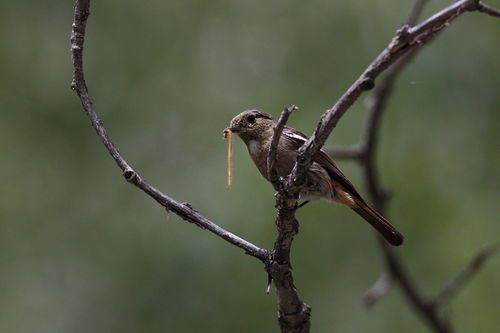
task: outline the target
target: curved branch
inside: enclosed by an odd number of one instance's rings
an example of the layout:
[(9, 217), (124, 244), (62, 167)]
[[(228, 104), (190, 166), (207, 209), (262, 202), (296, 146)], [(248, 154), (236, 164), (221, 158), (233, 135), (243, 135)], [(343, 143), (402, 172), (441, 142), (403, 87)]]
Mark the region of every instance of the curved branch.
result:
[[(284, 196), (277, 200), (279, 209), (277, 221), (278, 233), (273, 254), (229, 232), (201, 215), (187, 203), (179, 203), (147, 183), (141, 177), (126, 161), (110, 139), (102, 122), (96, 112), (90, 99), (84, 78), (83, 63), (83, 50), (86, 24), (89, 13), (89, 0), (76, 0), (74, 11), (74, 22), (72, 28), (71, 43), (74, 71), (71, 86), (77, 93), (82, 103), (84, 109), (102, 142), (117, 164), (121, 169), (126, 180), (141, 189), (168, 210), (173, 212), (185, 220), (211, 232), (243, 250), (248, 254), (262, 261), (275, 285), (277, 290), (279, 307), (279, 323), (283, 333), (308, 333), (310, 328), (310, 316), (311, 308), (301, 300), (294, 285), (290, 262), (290, 253), (293, 237), (298, 231), (298, 223), (294, 216), (296, 208), (296, 199), (289, 199)], [(291, 107), (280, 121), (281, 131), (285, 124), (287, 116), (297, 107)], [(276, 159), (271, 156), (271, 161)]]
[(158, 203), (179, 216), (183, 219), (211, 232), (232, 244), (242, 249), (248, 254), (260, 260), (265, 263), (269, 262), (270, 252), (255, 245), (237, 236), (214, 223), (200, 214), (187, 203), (181, 203), (164, 194), (144, 181), (140, 175), (135, 171), (131, 167), (123, 157), (110, 139), (104, 126), (101, 120), (97, 114), (90, 99), (84, 77), (83, 64), (83, 53), (86, 25), (89, 14), (89, 0), (76, 0), (74, 8), (74, 21), (72, 26), (71, 43), (71, 49), (74, 69), (73, 74), (73, 79), (71, 85), (72, 89), (76, 91), (82, 103), (83, 107), (100, 139), (117, 164), (121, 169), (126, 180), (139, 188), (158, 202)]
[(344, 114), (361, 95), (364, 91), (372, 89), (375, 85), (375, 79), (391, 65), (411, 50), (428, 42), (430, 38), (445, 28), (454, 20), (462, 14), (468, 11), (479, 10), (480, 6), (478, 0), (460, 0), (430, 17), (423, 22), (413, 27), (406, 25), (399, 29), (393, 39), (387, 46), (365, 70), (332, 107), (324, 112), (314, 132), (307, 141), (300, 149), (296, 164), (289, 178), (291, 180), (295, 180), (294, 184), (299, 187), (304, 183), (306, 173), (312, 163), (312, 158), (322, 147), (330, 134), (340, 119)]
[[(380, 278), (364, 296), (365, 304), (372, 305), (390, 289), (392, 283), (398, 282), (409, 302), (420, 316), (437, 332), (452, 332), (451, 323), (445, 318), (438, 315), (438, 306), (443, 304), (455, 294), (473, 274), (477, 272), (483, 263), (493, 252), (490, 247), (480, 251), (467, 267), (454, 279), (433, 300), (429, 300), (422, 295), (395, 250), (380, 239), (380, 245), (383, 252), (389, 274), (385, 273)], [(380, 127), (381, 118), (386, 107), (387, 101), (393, 89), (394, 81), (401, 70), (413, 57), (420, 48), (413, 48), (389, 68), (373, 95), (368, 112), (368, 118), (361, 142), (358, 146), (343, 148), (332, 148), (328, 150), (336, 156), (352, 158), (361, 163), (369, 195), (374, 204), (375, 208), (383, 214), (388, 200), (387, 195), (380, 182), (375, 157)], [(485, 5), (479, 2), (463, 1), (455, 4), (428, 19), (414, 28), (408, 28), (408, 33), (420, 31), (422, 37), (427, 43), (436, 34), (432, 30), (427, 32), (423, 28), (434, 26), (438, 29), (442, 29), (446, 23), (436, 26), (433, 21), (442, 14), (447, 14), (441, 17), (448, 17), (448, 22), (467, 10), (476, 10), (485, 12)], [(426, 0), (416, 0), (408, 20), (408, 24), (413, 24), (417, 19)]]

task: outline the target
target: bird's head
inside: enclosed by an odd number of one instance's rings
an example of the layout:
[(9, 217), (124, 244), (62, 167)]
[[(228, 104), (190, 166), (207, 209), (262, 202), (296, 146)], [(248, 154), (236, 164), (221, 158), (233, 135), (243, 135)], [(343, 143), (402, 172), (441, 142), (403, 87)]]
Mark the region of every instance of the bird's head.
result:
[(238, 135), (243, 141), (247, 142), (251, 140), (258, 140), (261, 135), (270, 128), (272, 128), (275, 121), (273, 117), (270, 114), (256, 110), (248, 110), (242, 112), (233, 118), (230, 123), (230, 126), (225, 129), (223, 133), (227, 133), (229, 131)]

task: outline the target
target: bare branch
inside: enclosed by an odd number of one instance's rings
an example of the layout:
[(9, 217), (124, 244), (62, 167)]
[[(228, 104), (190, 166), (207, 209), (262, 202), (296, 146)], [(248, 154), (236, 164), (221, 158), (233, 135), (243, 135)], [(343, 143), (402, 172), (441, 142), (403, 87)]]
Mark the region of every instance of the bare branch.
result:
[(384, 76), (378, 85), (377, 85), (373, 94), (369, 100), (369, 108), (367, 115), (366, 127), (363, 132), (363, 136), (361, 140), (361, 144), (348, 147), (335, 147), (327, 148), (326, 151), (334, 157), (339, 158), (344, 158), (357, 159), (361, 164), (365, 160), (370, 160), (374, 156), (378, 141), (379, 125), (382, 115), (386, 108), (386, 104), (392, 92), (394, 83), (401, 70), (409, 63), (421, 48), (413, 48), (391, 66), (387, 70)]
[(485, 13), (490, 15), (494, 17), (500, 18), (500, 10), (485, 4), (481, 1), (479, 1), (477, 10), (483, 13)]
[(266, 267), (269, 274), (269, 281), (268, 290), (271, 282), (274, 281), (278, 297), (279, 311), (279, 322), (282, 332), (293, 333), (307, 333), (310, 329), (310, 319), (311, 307), (301, 300), (294, 284), (290, 260), (290, 254), (293, 238), (298, 232), (299, 224), (295, 217), (295, 212), (297, 208), (297, 197), (288, 197), (287, 185), (283, 179), (279, 179), (276, 168), (277, 158), (277, 147), (283, 130), (290, 115), (294, 111), (299, 109), (294, 105), (283, 110), (278, 121), (273, 134), (267, 160), (267, 166), (269, 177), (273, 185), (278, 192), (276, 202), (276, 206), (278, 209), (278, 215), (276, 221), (278, 231), (278, 235), (275, 242), (272, 262)]
[(363, 157), (365, 153), (364, 149), (365, 148), (359, 145), (354, 145), (352, 146), (346, 147), (336, 146), (325, 148), (324, 149), (325, 152), (329, 155), (334, 157), (338, 159), (359, 159)]
[(452, 299), (463, 289), (467, 282), (469, 282), (472, 277), (479, 272), (485, 262), (494, 255), (497, 249), (494, 245), (489, 244), (481, 248), (464, 268), (444, 287), (442, 291), (437, 294), (431, 302), (432, 305), (436, 307), (445, 305), (451, 302)]
[(276, 224), (278, 229), (278, 236), (274, 245), (273, 260), (267, 268), (268, 272), (272, 276), (277, 291), (279, 307), (279, 322), (283, 333), (305, 333), (309, 332), (310, 326), (310, 317), (311, 307), (301, 300), (293, 281), (293, 277), (291, 269), (290, 252), (294, 236), (298, 233), (299, 228), (299, 224), (295, 217), (295, 212), (297, 208), (297, 198), (288, 194), (287, 187), (288, 183), (281, 181), (277, 198), (278, 215), (276, 220)]
[(278, 179), (276, 168), (277, 148), (284, 127), (290, 114), (298, 108), (294, 105), (284, 109), (279, 119), (274, 131), (268, 156), (268, 171), (272, 180), (273, 185), (278, 192), (276, 200), (276, 206), (278, 209), (278, 215), (276, 221), (278, 231), (278, 235), (274, 245), (273, 259), (267, 269), (275, 284), (278, 297), (279, 311), (279, 322), (282, 332), (293, 333), (307, 333), (310, 329), (310, 319), (311, 307), (304, 302), (299, 296), (293, 280), (290, 257), (291, 248), (294, 236), (298, 233), (299, 228), (299, 224), (295, 217), (295, 213), (297, 209), (297, 192), (290, 192), (289, 183), (282, 179)]
[(381, 274), (379, 278), (372, 286), (363, 296), (363, 302), (368, 308), (372, 306), (391, 289), (394, 284), (394, 280), (392, 275), (388, 273), (383, 273), (385, 274)]
[[(288, 118), (294, 107), (284, 110), (273, 135), (273, 143), (268, 156), (268, 173), (280, 184), (277, 200), (278, 215), (276, 221), (278, 232), (273, 254), (225, 230), (201, 215), (188, 204), (178, 202), (148, 184), (131, 168), (110, 139), (100, 119), (94, 109), (85, 84), (83, 68), (83, 49), (86, 24), (89, 13), (89, 0), (75, 0), (74, 20), (71, 39), (74, 70), (71, 86), (79, 96), (85, 111), (102, 142), (121, 170), (126, 180), (138, 187), (164, 207), (172, 211), (185, 220), (210, 231), (265, 263), (267, 271), (274, 282), (277, 291), (279, 307), (279, 321), (282, 332), (291, 333), (309, 333), (311, 308), (301, 300), (294, 285), (290, 261), (290, 252), (293, 238), (298, 232), (298, 222), (295, 217), (299, 192), (305, 179), (305, 175), (312, 162), (312, 158), (321, 148), (338, 121), (363, 92), (374, 87), (376, 78), (388, 68), (397, 62), (388, 73), (388, 78), (386, 83), (377, 88), (376, 97), (379, 104), (375, 103), (366, 133), (361, 146), (341, 152), (347, 157), (356, 158), (366, 164), (365, 173), (372, 196), (377, 205), (382, 208), (386, 200), (385, 191), (381, 190), (373, 157), (377, 141), (380, 118), (395, 75), (411, 57), (418, 47), (426, 43), (453, 20), (466, 11), (477, 10), (497, 17), (499, 11), (476, 0), (464, 0), (458, 1), (416, 26), (412, 27), (406, 25), (399, 29), (390, 43), (341, 97), (334, 106), (324, 113), (314, 133), (300, 149), (295, 167), (286, 180), (277, 180), (276, 169), (276, 151), (280, 136)], [(391, 276), (399, 281), (411, 303), (429, 324), (439, 332), (450, 332), (448, 323), (437, 316), (434, 306), (421, 297), (392, 248), (381, 240), (381, 244)], [(409, 20), (412, 25), (417, 16), (412, 13)], [(425, 0), (417, 0), (416, 6), (423, 6)], [(388, 289), (378, 286), (379, 290)]]
[(401, 259), (397, 255), (396, 251), (395, 251), (379, 237), (380, 245), (384, 253), (384, 258), (389, 272), (400, 285), (411, 306), (415, 309), (416, 313), (433, 329), (437, 332), (444, 333), (448, 333), (452, 332), (451, 325), (445, 318), (440, 318), (435, 307), (425, 299), (422, 296), (415, 283), (402, 263)]
[[(246, 253), (259, 259), (266, 264), (266, 269), (275, 284), (278, 296), (279, 310), (279, 322), (283, 333), (308, 333), (310, 326), (310, 314), (311, 308), (301, 300), (294, 285), (290, 262), (290, 251), (293, 237), (298, 231), (298, 223), (294, 216), (296, 208), (296, 199), (290, 199), (279, 195), (279, 209), (277, 221), (278, 235), (273, 253), (258, 247), (247, 241), (227, 231), (204, 217), (186, 203), (180, 203), (161, 192), (144, 181), (137, 172), (133, 170), (120, 153), (109, 137), (91, 102), (84, 79), (83, 64), (83, 49), (86, 23), (89, 13), (89, 0), (76, 0), (74, 11), (74, 20), (71, 39), (74, 70), (73, 80), (71, 85), (80, 97), (83, 107), (99, 137), (110, 154), (121, 169), (126, 180), (135, 185), (157, 201), (161, 205), (175, 213), (185, 220), (193, 223), (202, 228), (206, 229), (245, 251)], [(280, 121), (284, 127), (287, 116)], [(296, 107), (291, 107), (289, 112), (294, 111)]]
[[(358, 160), (362, 164), (364, 178), (371, 200), (378, 211), (385, 215), (385, 208), (388, 201), (387, 191), (381, 184), (375, 156), (378, 142), (381, 120), (389, 98), (393, 90), (395, 80), (399, 74), (421, 48), (413, 48), (386, 71), (385, 75), (375, 90), (369, 104), (368, 117), (361, 141), (362, 154)], [(399, 282), (405, 294), (416, 310), (421, 312), (422, 316), (427, 317), (428, 322), (439, 329), (446, 330), (449, 325), (441, 323), (437, 315), (432, 308), (427, 307), (427, 303), (416, 289), (401, 261), (393, 249), (379, 242), (388, 268), (388, 273), (384, 273), (370, 290), (364, 296), (365, 304), (372, 305), (391, 289), (392, 284)], [(427, 0), (416, 0), (407, 20), (408, 25), (416, 22)], [(378, 281), (384, 281), (383, 288), (373, 289), (380, 285)], [(384, 278), (388, 275), (392, 278)]]
[(76, 91), (82, 103), (83, 107), (100, 139), (119, 167), (122, 169), (125, 179), (139, 188), (158, 202), (158, 203), (179, 216), (183, 219), (211, 232), (232, 244), (242, 249), (248, 254), (266, 263), (268, 262), (270, 255), (269, 251), (262, 249), (224, 229), (203, 216), (186, 203), (180, 203), (161, 192), (144, 181), (137, 172), (133, 170), (123, 157), (110, 139), (102, 122), (96, 112), (90, 99), (84, 78), (83, 63), (83, 53), (86, 23), (89, 15), (89, 0), (76, 0), (74, 8), (74, 22), (72, 26), (71, 43), (74, 71), (71, 85), (72, 89)]
[(385, 70), (409, 51), (428, 42), (430, 38), (442, 30), (458, 17), (465, 12), (478, 9), (477, 0), (460, 0), (437, 13), (415, 27), (410, 27), (406, 25), (399, 29), (390, 43), (356, 80), (342, 96), (333, 107), (324, 112), (313, 134), (308, 140), (300, 149), (296, 164), (289, 178), (295, 180), (294, 184), (299, 187), (303, 184), (306, 173), (312, 162), (312, 157), (319, 151), (334, 128), (340, 119), (350, 107), (360, 96), (364, 91), (372, 89), (375, 84), (375, 79)]
[(428, 1), (429, 0), (415, 0), (414, 4), (410, 12), (406, 21), (407, 25), (411, 26), (415, 25), (422, 12), (424, 7)]
[(275, 185), (278, 179), (278, 176), (276, 168), (277, 156), (277, 149), (278, 145), (283, 129), (287, 122), (289, 117), (292, 112), (299, 109), (297, 106), (293, 105), (292, 106), (285, 108), (282, 112), (275, 128), (271, 142), (267, 160), (267, 168), (270, 181)]
[[(378, 134), (380, 130), (380, 122), (388, 99), (391, 93), (395, 79), (401, 70), (415, 55), (420, 48), (413, 47), (390, 67), (375, 91), (370, 104), (367, 123), (360, 145), (343, 149), (335, 148), (330, 150), (334, 153), (340, 152), (343, 156), (358, 160), (363, 165), (363, 171), (369, 194), (377, 210), (384, 214), (387, 198), (387, 194), (380, 184), (379, 175), (375, 161), (375, 154), (378, 141)], [(365, 295), (365, 301), (371, 305), (386, 293), (394, 282), (399, 282), (405, 295), (418, 314), (437, 332), (452, 332), (451, 324), (444, 318), (439, 316), (435, 305), (441, 301), (431, 302), (424, 298), (420, 293), (394, 249), (381, 240), (380, 245), (385, 258), (389, 273), (384, 274)], [(417, 37), (419, 43), (429, 42), (436, 33), (459, 15), (467, 10), (485, 11), (482, 3), (475, 1), (459, 1), (415, 27), (400, 30), (401, 40), (408, 40), (410, 33)], [(472, 270), (466, 269), (442, 292), (444, 298), (451, 297), (450, 293), (454, 293), (472, 273)], [(408, 24), (413, 24), (417, 20), (426, 0), (417, 0), (408, 18)], [(400, 50), (398, 43), (400, 39), (396, 36), (393, 40), (393, 48)], [(481, 265), (472, 265), (478, 270)], [(436, 24), (437, 17), (442, 23)], [(441, 298), (438, 294), (437, 299)]]

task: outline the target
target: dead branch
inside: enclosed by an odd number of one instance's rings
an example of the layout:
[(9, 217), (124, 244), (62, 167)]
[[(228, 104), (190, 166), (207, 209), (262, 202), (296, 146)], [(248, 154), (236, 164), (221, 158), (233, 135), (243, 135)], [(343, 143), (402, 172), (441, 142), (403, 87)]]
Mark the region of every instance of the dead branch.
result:
[(71, 41), (71, 48), (74, 70), (71, 86), (76, 92), (80, 98), (85, 112), (90, 119), (91, 123), (102, 142), (114, 160), (121, 169), (126, 180), (139, 188), (154, 199), (161, 205), (167, 209), (173, 212), (183, 219), (211, 232), (232, 244), (242, 249), (248, 254), (266, 263), (270, 256), (270, 252), (255, 245), (243, 239), (224, 229), (203, 216), (194, 209), (188, 203), (181, 203), (169, 197), (147, 183), (142, 178), (125, 160), (109, 137), (102, 121), (96, 113), (88, 92), (84, 77), (83, 64), (83, 54), (86, 25), (89, 13), (90, 0), (77, 0), (74, 7), (74, 21), (72, 26)]
[[(397, 61), (428, 41), (455, 19), (465, 12), (474, 10), (498, 16), (498, 11), (476, 0), (461, 0), (444, 9), (420, 24), (412, 27), (405, 24), (396, 34), (392, 41), (351, 86), (330, 110), (325, 112), (313, 134), (300, 150), (296, 165), (286, 180), (279, 180), (279, 192), (277, 196), (278, 215), (276, 221), (278, 233), (273, 252), (261, 248), (227, 231), (203, 216), (188, 204), (176, 201), (145, 182), (142, 178), (127, 162), (110, 139), (90, 99), (84, 77), (83, 64), (83, 52), (86, 25), (89, 14), (90, 0), (76, 0), (74, 10), (74, 20), (71, 37), (71, 47), (74, 69), (71, 87), (78, 95), (85, 111), (102, 142), (123, 173), (126, 180), (140, 189), (168, 210), (173, 212), (185, 220), (211, 232), (263, 262), (276, 287), (279, 305), (279, 321), (282, 332), (291, 333), (307, 333), (310, 329), (310, 307), (301, 300), (294, 285), (291, 272), (290, 255), (293, 238), (298, 232), (298, 222), (295, 217), (299, 192), (312, 161), (312, 157), (320, 150), (327, 138), (342, 116), (364, 91), (372, 89), (378, 76)], [(362, 149), (374, 150), (375, 138), (367, 138), (367, 146), (361, 146), (355, 151), (345, 151), (346, 155), (367, 160), (368, 152)], [(397, 259), (393, 260), (393, 252), (387, 252), (386, 257), (393, 276), (404, 275), (404, 271), (395, 273), (403, 268), (397, 265)], [(277, 145), (280, 133), (287, 120), (289, 114), (292, 110), (282, 113), (273, 141)], [(268, 168), (270, 173), (274, 172), (276, 160), (275, 148), (270, 151)], [(399, 279), (400, 284), (411, 280)], [(374, 124), (374, 136), (378, 125)], [(412, 286), (408, 290), (416, 290)], [(374, 188), (379, 188), (375, 183)]]
[(267, 160), (268, 164), (267, 168), (268, 172), (269, 178), (275, 186), (278, 179), (278, 175), (276, 170), (277, 154), (277, 149), (280, 138), (285, 125), (290, 115), (293, 111), (298, 110), (297, 106), (293, 105), (284, 109), (281, 114), (273, 134)]
[[(371, 306), (391, 289), (392, 283), (399, 283), (409, 303), (430, 327), (437, 332), (452, 332), (451, 323), (445, 318), (438, 315), (438, 306), (451, 298), (479, 269), (484, 261), (491, 255), (492, 251), (481, 251), (469, 265), (440, 293), (432, 300), (426, 299), (418, 289), (416, 284), (410, 276), (401, 259), (397, 255), (396, 250), (389, 246), (383, 240), (379, 241), (384, 256), (388, 272), (382, 275), (364, 296), (364, 303)], [(387, 192), (381, 184), (375, 156), (381, 119), (392, 91), (396, 77), (411, 60), (420, 48), (413, 48), (386, 71), (385, 75), (372, 96), (368, 113), (368, 117), (360, 144), (348, 148), (335, 147), (327, 150), (335, 157), (356, 159), (361, 165), (369, 195), (376, 209), (385, 215), (385, 210), (388, 199)], [(445, 10), (449, 19), (455, 19), (468, 5), (473, 10), (492, 14), (496, 11), (479, 2), (470, 2), (470, 4), (463, 0), (461, 5), (455, 4), (456, 12)], [(408, 19), (408, 25), (416, 21), (426, 1), (422, 0), (417, 0)], [(428, 33), (423, 33), (427, 42), (434, 36)], [(433, 25), (429, 19), (418, 26)]]
[(429, 302), (435, 307), (444, 306), (450, 303), (453, 298), (462, 290), (467, 282), (482, 268), (484, 264), (490, 257), (494, 255), (496, 251), (496, 247), (492, 245), (486, 245), (477, 252), (466, 266)]
[(456, 2), (425, 20), (421, 23), (412, 27), (405, 25), (399, 30), (388, 45), (365, 70), (332, 107), (324, 112), (313, 134), (300, 149), (296, 164), (289, 178), (291, 180), (295, 179), (293, 187), (302, 186), (307, 172), (312, 162), (312, 158), (322, 147), (328, 137), (343, 115), (362, 94), (364, 92), (371, 89), (375, 86), (375, 79), (390, 66), (403, 56), (413, 49), (426, 44), (432, 37), (447, 27), (453, 21), (465, 12), (472, 11), (478, 11), (485, 8), (476, 0), (461, 0)]

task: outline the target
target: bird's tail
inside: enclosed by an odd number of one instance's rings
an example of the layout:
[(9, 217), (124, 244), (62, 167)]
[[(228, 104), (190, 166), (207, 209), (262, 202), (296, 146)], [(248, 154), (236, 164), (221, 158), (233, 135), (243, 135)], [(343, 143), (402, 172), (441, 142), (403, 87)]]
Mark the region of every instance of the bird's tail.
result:
[(357, 205), (351, 208), (362, 217), (376, 229), (391, 245), (398, 246), (402, 244), (404, 239), (403, 235), (398, 232), (383, 216), (370, 207), (364, 202), (360, 202), (359, 200), (355, 200)]

